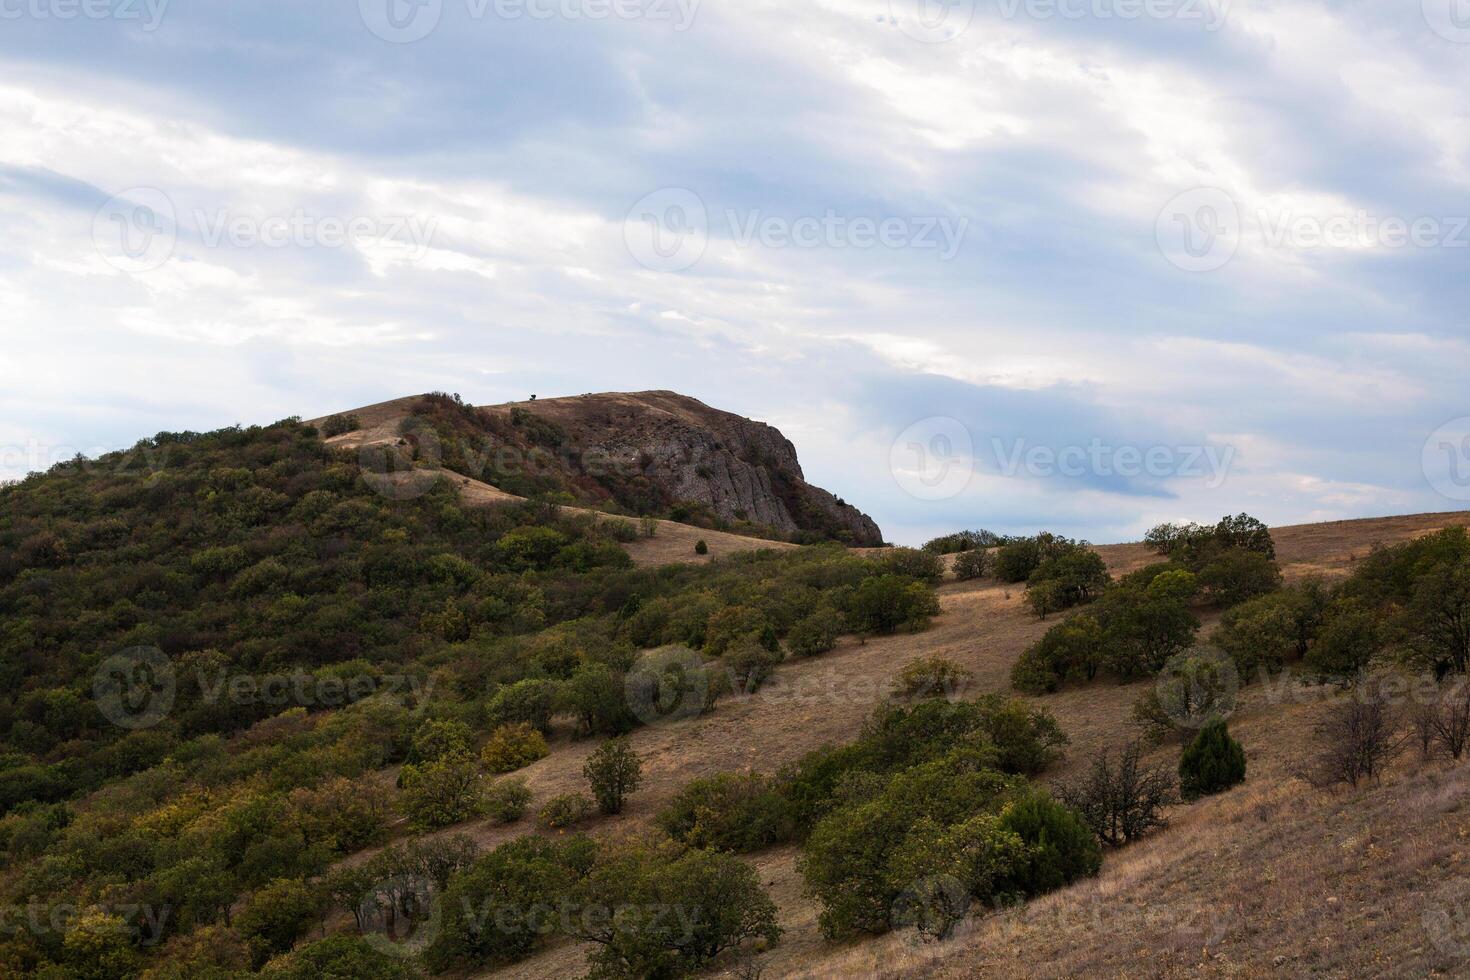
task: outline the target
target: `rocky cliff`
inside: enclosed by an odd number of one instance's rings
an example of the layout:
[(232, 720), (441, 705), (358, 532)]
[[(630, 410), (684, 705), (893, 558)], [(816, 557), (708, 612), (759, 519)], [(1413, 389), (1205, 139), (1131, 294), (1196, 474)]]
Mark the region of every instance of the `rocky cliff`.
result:
[(646, 482), (673, 506), (699, 504), (726, 521), (749, 521), (789, 532), (805, 532), (865, 546), (882, 544), (882, 532), (870, 517), (828, 492), (806, 482), (794, 446), (779, 430), (769, 425), (710, 407), (697, 400), (671, 391), (582, 395), (484, 407), (481, 411), (495, 420), (525, 429), (546, 424), (563, 463), (593, 476), (604, 486), (620, 478)]

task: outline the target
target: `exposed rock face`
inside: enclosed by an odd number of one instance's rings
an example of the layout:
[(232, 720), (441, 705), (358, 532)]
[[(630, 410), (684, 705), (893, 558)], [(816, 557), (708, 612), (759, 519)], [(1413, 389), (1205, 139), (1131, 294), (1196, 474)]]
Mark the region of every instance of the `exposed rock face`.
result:
[(524, 410), (558, 425), (585, 456), (601, 453), (617, 467), (640, 473), (674, 500), (700, 502), (728, 520), (749, 520), (787, 531), (813, 531), (841, 538), (857, 546), (881, 545), (882, 533), (874, 521), (854, 507), (805, 481), (794, 446), (775, 427), (709, 407), (698, 400), (669, 391), (648, 392), (595, 394), (485, 407), (484, 411), (509, 415), (515, 409)]

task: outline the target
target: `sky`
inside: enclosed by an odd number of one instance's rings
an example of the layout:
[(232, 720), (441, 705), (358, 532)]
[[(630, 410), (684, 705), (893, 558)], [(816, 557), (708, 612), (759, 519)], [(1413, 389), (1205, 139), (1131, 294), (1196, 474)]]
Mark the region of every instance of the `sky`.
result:
[(1059, 532), (1099, 542), (1135, 539), (1152, 524), (1248, 511), (1273, 525), (1470, 507), (1470, 484), (1470, 0), (323, 0), (0, 0), (0, 477), (14, 478), (74, 455), (126, 447), (155, 432), (305, 418), (427, 390), (455, 391), (477, 404), (605, 390), (672, 389), (777, 426), (796, 444), (808, 478), (870, 512), (892, 541), (913, 544), (955, 528)]

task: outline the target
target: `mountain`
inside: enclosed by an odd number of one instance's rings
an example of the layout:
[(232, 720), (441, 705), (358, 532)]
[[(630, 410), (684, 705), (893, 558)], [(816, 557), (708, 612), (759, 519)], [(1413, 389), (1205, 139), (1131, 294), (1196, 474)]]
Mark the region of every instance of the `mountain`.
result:
[(437, 394), (395, 400), (344, 414), (353, 430), (335, 435), (333, 442), (363, 446), (409, 438), (419, 458), (519, 496), (561, 491), (590, 506), (612, 502), (630, 513), (666, 516), (676, 521), (777, 535), (800, 541), (830, 539), (857, 546), (882, 545), (882, 531), (870, 517), (831, 493), (806, 481), (794, 445), (775, 427), (711, 407), (672, 390), (628, 393), (605, 393), (473, 407), (452, 396)]

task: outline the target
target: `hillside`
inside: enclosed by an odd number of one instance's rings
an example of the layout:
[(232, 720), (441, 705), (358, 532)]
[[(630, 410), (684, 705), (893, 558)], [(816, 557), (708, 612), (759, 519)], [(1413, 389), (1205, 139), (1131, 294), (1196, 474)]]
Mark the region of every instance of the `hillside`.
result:
[[(1103, 857), (1099, 875), (1038, 888), (1020, 910), (967, 918), (947, 942), (919, 943), (911, 930), (834, 941), (800, 862), (831, 817), (867, 809), (922, 776), (919, 813), (994, 804), (998, 815), (1084, 776), (1095, 755), (1136, 738), (1131, 708), (1155, 681), (1103, 676), (1012, 700), (1012, 667), (1066, 616), (1036, 617), (1021, 584), (954, 576), (961, 556), (765, 541), (663, 519), (647, 525), (591, 507), (529, 500), (447, 466), (464, 447), (425, 433), (544, 429), (443, 398), (373, 405), (337, 436), (295, 421), (212, 433), (161, 433), (129, 453), (63, 465), (0, 491), (0, 666), (0, 903), (85, 910), (82, 924), (0, 938), (0, 969), (10, 975), (241, 979), (345, 975), (407, 980), (419, 974), (566, 978), (596, 962), (609, 978), (762, 969), (765, 976), (1259, 975), (1274, 971), (1342, 976), (1464, 973), (1457, 928), (1470, 829), (1461, 812), (1470, 781), (1459, 765), (1404, 753), (1382, 778), (1345, 791), (1321, 791), (1296, 778), (1338, 689), (1306, 680), (1243, 687), (1229, 722), (1249, 764), (1246, 784), (1168, 812), (1169, 825)], [(461, 901), (492, 901), (520, 873), (531, 900), (625, 902), (629, 894), (715, 905), (743, 895), (753, 925), (745, 935), (680, 954), (619, 947), (619, 936), (523, 935), (465, 931)], [(1467, 541), (1442, 534), (1397, 566), (1378, 550), (1470, 524), (1470, 514), (1437, 514), (1260, 530), (1287, 584), (1362, 582), (1345, 611), (1380, 587), (1393, 594), (1375, 615), (1392, 618), (1437, 561), (1467, 562)], [(728, 772), (764, 787), (770, 834), (738, 855), (670, 843), (659, 816), (696, 780)], [(640, 760), (641, 781), (618, 809), (550, 828), (542, 811), (567, 794), (588, 792), (587, 765), (618, 743)], [(1196, 578), (1144, 545), (1065, 546), (1099, 564), (1110, 598)], [(429, 874), (430, 932), (422, 949), (353, 924), (369, 894), (418, 925), (396, 882)], [(913, 661), (937, 656), (971, 675), (946, 698), (891, 701), (894, 680)], [(1206, 634), (1221, 622), (1219, 578), (1208, 564), (1198, 574), (1207, 591), (1166, 600)], [(1052, 720), (1069, 739), (1064, 751), (1009, 757)], [(514, 816), (497, 816), (484, 797), (524, 783)], [(554, 407), (542, 421), (564, 434), (596, 427)], [(914, 819), (853, 843), (886, 848), (921, 821)], [(1180, 745), (1165, 742), (1145, 758), (1173, 767)], [(496, 744), (523, 738), (509, 776)], [(675, 704), (640, 700), (649, 680)], [(712, 834), (718, 807), (697, 822)]]
[(417, 395), (342, 413), (353, 420), (354, 430), (332, 437), (333, 444), (362, 448), (397, 443), (407, 432), (421, 459), (516, 496), (562, 491), (586, 506), (615, 505), (627, 513), (670, 518), (676, 522), (809, 541), (828, 539), (858, 546), (881, 545), (882, 533), (869, 516), (823, 489), (806, 482), (794, 445), (772, 426), (712, 408), (692, 398), (669, 391), (583, 395), (476, 407)]
[[(1345, 795), (1320, 793), (1291, 776), (1305, 759), (1313, 725), (1335, 692), (1310, 688), (1283, 704), (1258, 687), (1246, 687), (1230, 725), (1245, 747), (1251, 774), (1244, 788), (1180, 809), (1167, 829), (1106, 859), (1100, 877), (1041, 898), (1019, 911), (972, 921), (949, 943), (921, 944), (905, 933), (836, 948), (822, 938), (791, 847), (756, 855), (759, 874), (779, 903), (786, 937), (762, 962), (768, 977), (1183, 976), (1325, 975), (1330, 976), (1464, 974), (1468, 964), (1425, 930), (1440, 909), (1458, 918), (1470, 893), (1459, 877), (1470, 858), (1470, 770), (1409, 762), (1379, 785)], [(977, 581), (949, 583), (940, 588), (942, 611), (932, 630), (918, 635), (843, 642), (830, 655), (779, 667), (782, 685), (772, 696), (729, 705), (707, 719), (641, 730), (632, 739), (651, 762), (648, 784), (612, 832), (647, 823), (688, 780), (737, 767), (771, 771), (819, 745), (852, 739), (880, 700), (872, 691), (914, 658), (941, 654), (975, 673), (965, 695), (1008, 690), (1011, 664), (1052, 625), (1030, 614), (1017, 587)], [(1391, 544), (1448, 527), (1470, 525), (1470, 513), (1421, 515), (1274, 528), (1278, 556), (1289, 581), (1313, 575), (1344, 577), (1374, 544)], [(1092, 752), (1137, 735), (1128, 718), (1132, 704), (1152, 681), (1098, 684), (1033, 699), (1054, 714), (1072, 741), (1049, 781), (1064, 782), (1079, 775)], [(526, 769), (538, 797), (576, 786), (584, 753), (568, 749)], [(480, 975), (553, 979), (578, 968), (585, 950), (562, 946), (530, 961)], [(1136, 570), (1154, 558), (1144, 545), (1098, 546), (1114, 576)], [(1165, 745), (1153, 757), (1169, 763), (1179, 748)]]

